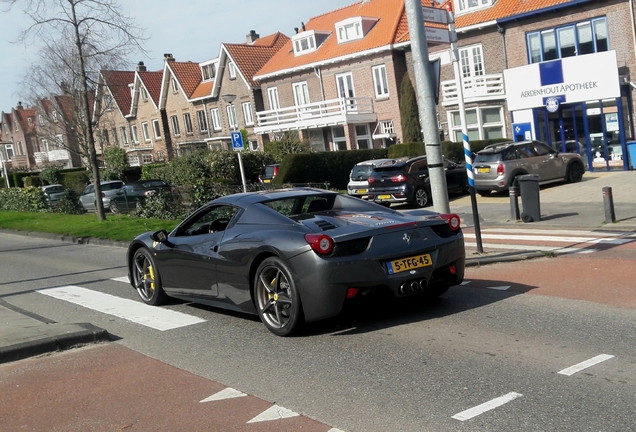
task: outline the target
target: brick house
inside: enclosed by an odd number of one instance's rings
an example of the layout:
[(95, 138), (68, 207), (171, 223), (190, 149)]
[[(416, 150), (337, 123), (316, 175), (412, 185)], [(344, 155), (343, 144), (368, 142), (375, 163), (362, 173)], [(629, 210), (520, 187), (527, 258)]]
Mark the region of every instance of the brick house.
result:
[(36, 117), (37, 113), (35, 108), (24, 108), (20, 101), (18, 105), (12, 109), (11, 113), (1, 113), (4, 146), (3, 156), (6, 163), (7, 169), (14, 169), (29, 170), (37, 165), (34, 156), (34, 151), (38, 146), (36, 131)]
[(40, 100), (36, 108), (37, 114), (36, 132), (37, 136), (37, 144), (34, 148), (34, 158), (38, 167), (42, 168), (50, 166), (60, 168), (70, 168), (82, 166), (82, 152), (80, 148), (80, 139), (77, 130), (76, 120), (78, 116), (73, 98), (68, 92), (48, 98)]

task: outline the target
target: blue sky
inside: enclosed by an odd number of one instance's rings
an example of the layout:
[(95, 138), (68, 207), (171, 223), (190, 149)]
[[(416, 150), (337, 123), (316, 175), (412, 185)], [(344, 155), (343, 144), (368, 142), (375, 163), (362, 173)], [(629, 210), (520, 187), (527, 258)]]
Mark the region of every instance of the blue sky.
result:
[[(134, 18), (137, 25), (146, 29), (146, 34), (150, 39), (143, 45), (148, 52), (149, 59), (139, 54), (130, 60), (133, 65), (142, 60), (150, 70), (160, 70), (163, 66), (163, 53), (172, 53), (177, 61), (205, 61), (218, 56), (221, 42), (242, 43), (251, 29), (264, 36), (280, 31), (289, 36), (294, 35), (294, 29), (314, 16), (355, 3), (355, 0), (130, 0), (119, 0), (123, 12)], [(19, 84), (29, 65), (37, 62), (38, 44), (27, 46), (11, 43), (30, 23), (16, 7), (6, 13), (6, 5), (0, 4), (0, 111), (9, 112), (21, 100)]]

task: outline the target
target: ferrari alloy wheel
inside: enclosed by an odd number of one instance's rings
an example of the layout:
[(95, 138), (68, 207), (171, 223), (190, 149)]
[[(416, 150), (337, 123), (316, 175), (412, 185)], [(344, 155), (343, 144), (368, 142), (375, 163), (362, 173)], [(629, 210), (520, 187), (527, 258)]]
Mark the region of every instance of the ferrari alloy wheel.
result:
[(260, 318), (267, 328), (273, 333), (280, 336), (288, 336), (295, 332), (303, 324), (302, 308), (298, 292), (288, 270), (280, 259), (271, 257), (264, 260), (257, 269), (255, 280), (255, 302)]
[(140, 297), (143, 302), (150, 305), (159, 305), (165, 302), (166, 295), (161, 286), (160, 278), (149, 251), (144, 248), (140, 248), (134, 253), (132, 264), (132, 282)]
[(415, 198), (415, 205), (420, 208), (425, 207), (429, 202), (429, 197), (427, 191), (424, 187), (420, 187), (416, 189), (414, 194)]

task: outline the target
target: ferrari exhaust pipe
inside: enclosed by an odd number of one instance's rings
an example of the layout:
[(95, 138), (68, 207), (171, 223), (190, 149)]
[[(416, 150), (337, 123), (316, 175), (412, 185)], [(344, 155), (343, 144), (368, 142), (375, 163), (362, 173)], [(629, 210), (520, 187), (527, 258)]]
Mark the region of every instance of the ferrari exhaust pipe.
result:
[(419, 281), (419, 286), (421, 290), (425, 290), (428, 284), (428, 281), (424, 278)]
[(412, 281), (410, 285), (411, 292), (417, 292), (419, 290), (420, 286), (418, 282), (416, 281)]
[(401, 284), (399, 289), (401, 294), (405, 295), (406, 294), (409, 292), (409, 287), (411, 286), (407, 283), (405, 282)]

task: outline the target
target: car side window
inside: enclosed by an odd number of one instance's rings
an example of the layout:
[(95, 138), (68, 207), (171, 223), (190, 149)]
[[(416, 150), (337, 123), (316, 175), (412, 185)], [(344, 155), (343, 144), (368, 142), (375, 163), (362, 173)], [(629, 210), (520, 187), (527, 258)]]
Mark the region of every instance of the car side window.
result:
[(521, 157), (517, 154), (517, 150), (515, 149), (510, 149), (510, 150), (504, 153), (503, 160), (514, 160), (519, 158)]
[(182, 226), (176, 236), (187, 236), (207, 234), (224, 230), (237, 213), (238, 209), (232, 206), (226, 205), (219, 205), (215, 206), (211, 206), (198, 214), (186, 224)]
[(428, 161), (424, 160), (423, 161), (419, 161), (412, 164), (410, 169), (409, 172), (411, 173), (415, 173), (423, 171), (425, 171), (427, 167), (427, 162)]
[(534, 151), (534, 149), (527, 145), (517, 147), (517, 151), (522, 158), (528, 158), (535, 157), (536, 155)]
[(92, 185), (88, 185), (85, 189), (83, 193), (85, 195), (93, 192), (94, 190), (94, 186)]
[(533, 147), (537, 155), (540, 156), (549, 155), (547, 154), (553, 153), (553, 151), (550, 147), (546, 146), (541, 143), (535, 143), (534, 142)]

